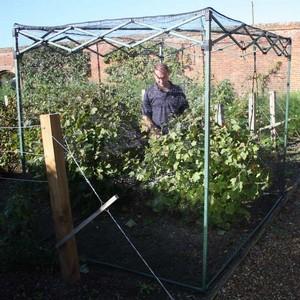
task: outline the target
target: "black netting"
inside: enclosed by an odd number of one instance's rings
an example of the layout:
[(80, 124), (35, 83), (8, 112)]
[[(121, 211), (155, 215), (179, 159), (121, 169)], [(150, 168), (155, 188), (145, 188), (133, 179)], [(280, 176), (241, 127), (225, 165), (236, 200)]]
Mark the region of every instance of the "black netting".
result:
[[(255, 44), (260, 52), (267, 53), (272, 50), (279, 56), (283, 55), (288, 56), (288, 47), (290, 44), (290, 39), (246, 24), (242, 22), (229, 18), (223, 15), (211, 8), (205, 8), (194, 12), (171, 15), (111, 19), (79, 23), (75, 23), (57, 26), (35, 26), (15, 24), (15, 28), (19, 33), (20, 38), (19, 44), (24, 46), (29, 44), (28, 50), (36, 46), (48, 44), (54, 47), (62, 48), (59, 43), (67, 41), (73, 41), (77, 46), (67, 46), (65, 50), (69, 52), (76, 51), (80, 48), (85, 48), (101, 41), (106, 42), (116, 48), (131, 48), (149, 41), (154, 41), (166, 35), (188, 42), (201, 45), (205, 31), (205, 24), (209, 11), (212, 16), (211, 28), (213, 44), (219, 43), (223, 39), (230, 38), (241, 50), (245, 50)], [(27, 52), (26, 47), (22, 52)]]

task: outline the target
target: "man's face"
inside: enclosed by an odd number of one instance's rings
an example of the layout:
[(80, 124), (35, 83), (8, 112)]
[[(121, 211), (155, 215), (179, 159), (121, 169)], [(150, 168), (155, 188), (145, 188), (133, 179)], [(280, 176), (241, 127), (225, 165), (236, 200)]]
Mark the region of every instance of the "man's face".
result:
[(161, 88), (165, 88), (169, 87), (169, 75), (167, 71), (163, 70), (155, 70), (154, 73), (155, 80), (157, 85)]

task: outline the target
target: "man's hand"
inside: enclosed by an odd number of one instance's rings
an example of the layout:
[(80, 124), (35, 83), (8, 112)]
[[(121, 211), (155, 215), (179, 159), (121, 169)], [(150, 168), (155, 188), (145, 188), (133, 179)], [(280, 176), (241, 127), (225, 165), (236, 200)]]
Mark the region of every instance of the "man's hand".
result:
[(161, 130), (154, 126), (150, 129), (150, 135), (156, 137), (160, 137), (161, 135)]
[(161, 133), (160, 129), (155, 126), (150, 118), (144, 115), (142, 118), (141, 123), (141, 131), (144, 132), (148, 133), (157, 137), (161, 135)]

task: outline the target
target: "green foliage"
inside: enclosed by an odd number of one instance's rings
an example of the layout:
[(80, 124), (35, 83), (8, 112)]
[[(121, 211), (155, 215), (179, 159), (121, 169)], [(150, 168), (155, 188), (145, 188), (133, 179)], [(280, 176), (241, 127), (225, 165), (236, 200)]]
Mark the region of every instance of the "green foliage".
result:
[(1, 269), (9, 269), (16, 268), (20, 265), (32, 265), (36, 267), (40, 263), (50, 263), (51, 252), (53, 256), (53, 251), (47, 248), (44, 242), (41, 241), (41, 234), (38, 224), (41, 220), (39, 218), (42, 214), (37, 205), (39, 202), (37, 194), (41, 195), (41, 190), (39, 191), (34, 187), (27, 184), (26, 186), (14, 183), (13, 187), (8, 185), (6, 187), (6, 197), (0, 215), (0, 258), (2, 263), (0, 265)]
[[(73, 56), (65, 56), (59, 53), (51, 51), (47, 48), (42, 48), (34, 51), (23, 57), (22, 66), (24, 81), (24, 92), (23, 96), (25, 125), (39, 124), (39, 115), (43, 113), (56, 112), (61, 114), (61, 121), (64, 133), (68, 138), (71, 150), (74, 151), (76, 157), (81, 163), (82, 168), (88, 176), (101, 179), (105, 176), (116, 175), (123, 153), (134, 144), (137, 137), (138, 119), (136, 110), (137, 105), (133, 105), (130, 94), (126, 95), (119, 92), (111, 85), (98, 85), (87, 82), (88, 55), (80, 53)], [(31, 130), (26, 133), (26, 148), (37, 154), (42, 154), (40, 135), (38, 131)], [(37, 156), (32, 156), (29, 163), (38, 166), (43, 158)], [(78, 170), (73, 161), (69, 159), (71, 174)]]
[(12, 87), (12, 83), (11, 85), (10, 81), (3, 81), (5, 82), (0, 82), (0, 105), (4, 104), (5, 96), (9, 98), (13, 97), (15, 94), (15, 92), (13, 88)]
[(143, 282), (139, 282), (138, 284), (139, 290), (138, 294), (140, 299), (146, 299), (154, 292), (156, 288), (154, 284)]
[[(71, 149), (87, 177), (100, 181), (109, 178), (115, 180), (129, 174), (154, 191), (155, 195), (152, 205), (155, 210), (159, 211), (163, 209), (173, 212), (178, 211), (191, 215), (200, 215), (203, 204), (204, 151), (203, 112), (203, 84), (194, 81), (184, 75), (184, 67), (173, 53), (164, 50), (172, 72), (172, 81), (183, 86), (190, 104), (190, 110), (180, 117), (172, 120), (170, 133), (157, 139), (151, 138), (146, 145), (139, 131), (141, 96), (141, 90), (153, 82), (153, 64), (159, 60), (153, 55), (139, 55), (143, 48), (135, 48), (126, 53), (118, 51), (107, 59), (108, 66), (106, 70), (109, 76), (106, 84), (97, 85), (85, 81), (87, 58), (82, 53), (72, 61), (55, 52), (46, 53), (45, 48), (31, 57), (24, 57), (23, 65), (25, 125), (39, 124), (39, 114), (49, 112), (57, 112), (61, 114), (61, 123)], [(247, 113), (245, 101), (235, 101), (236, 97), (232, 84), (226, 80), (217, 84), (213, 89), (213, 102), (227, 104), (226, 126), (221, 128), (213, 125), (211, 139), (210, 206), (209, 211), (212, 222), (221, 226), (226, 226), (235, 218), (248, 215), (245, 208), (249, 202), (254, 200), (268, 184), (268, 177), (258, 160), (259, 147), (249, 134), (246, 127)], [(26, 150), (39, 155), (30, 157), (29, 163), (36, 168), (41, 166), (42, 157), (37, 156), (42, 154), (40, 135), (39, 130), (29, 130), (25, 132)], [(79, 169), (68, 154), (68, 167), (71, 179), (75, 179)], [(154, 50), (156, 46), (149, 45), (147, 54)], [(10, 122), (15, 122), (13, 108)], [(58, 70), (62, 70), (62, 74), (57, 74)]]
[[(119, 175), (124, 156), (129, 151), (137, 152), (140, 146), (138, 128), (138, 121), (132, 113), (131, 104), (125, 99), (119, 97), (115, 94), (114, 89), (91, 84), (83, 86), (80, 90), (76, 92), (76, 96), (71, 104), (66, 106), (61, 110), (62, 126), (70, 144), (71, 149), (75, 154), (87, 176), (102, 179), (106, 176), (110, 177)], [(75, 164), (69, 159), (71, 171), (78, 170)]]
[[(300, 135), (300, 129), (299, 131), (300, 125), (300, 92), (293, 92), (290, 94), (289, 105), (289, 120), (290, 118), (289, 124), (289, 128), (288, 133), (290, 137), (299, 137)], [(286, 95), (283, 95), (281, 99), (282, 106), (285, 107)], [(283, 115), (281, 119), (284, 119)]]
[(237, 121), (231, 120), (231, 123), (222, 128), (215, 126), (212, 132), (211, 140), (211, 178), (210, 191), (211, 195), (210, 204), (210, 213), (215, 224), (229, 224), (236, 218), (240, 216), (248, 216), (248, 212), (246, 209), (246, 205), (258, 197), (269, 185), (269, 175), (258, 156), (260, 147), (254, 137), (249, 134), (248, 128), (238, 123)]
[(234, 101), (237, 97), (232, 84), (229, 80), (225, 79), (220, 82), (214, 87), (213, 86), (212, 101), (214, 103), (218, 103), (223, 104), (228, 106), (229, 105), (233, 104)]
[(76, 82), (77, 83), (87, 82), (87, 78), (89, 70), (89, 56), (85, 53), (77, 53), (71, 56), (67, 56), (46, 47), (43, 47), (24, 54), (22, 58), (21, 69), (23, 81), (23, 99), (25, 118), (31, 119), (32, 116), (34, 116), (37, 108), (39, 113), (50, 112), (55, 112), (58, 106), (64, 105), (65, 104), (60, 102), (60, 98), (68, 91), (68, 87)]
[[(149, 147), (146, 149), (143, 161), (136, 161), (136, 171), (132, 170), (131, 175), (135, 176), (149, 188), (155, 190), (156, 196), (152, 204), (155, 210), (166, 209), (170, 211), (179, 211), (197, 215), (201, 213), (203, 204), (203, 189), (204, 169), (203, 165), (204, 149), (204, 133), (202, 128), (203, 120), (198, 116), (189, 114), (174, 121), (174, 126), (170, 133), (159, 138), (151, 138)], [(210, 207), (209, 211), (212, 223), (222, 226), (232, 222), (238, 216), (247, 216), (245, 205), (250, 201), (257, 197), (268, 184), (268, 177), (259, 163), (257, 155), (259, 148), (249, 135), (248, 130), (241, 127), (237, 122), (233, 121), (226, 127), (215, 126), (212, 131), (211, 140), (211, 158), (210, 173), (211, 177), (210, 192)]]
[(280, 70), (282, 66), (282, 62), (281, 61), (277, 61), (271, 69), (269, 69), (267, 73), (258, 73), (256, 79), (257, 84), (258, 86), (258, 90), (259, 94), (264, 95), (268, 88), (270, 82), (272, 78), (272, 76), (277, 75)]
[(67, 83), (77, 81), (86, 81), (89, 70), (89, 57), (87, 53), (78, 53), (68, 56), (64, 54), (46, 47), (40, 47), (24, 54), (22, 58), (21, 71), (22, 69), (22, 75), (25, 80), (25, 88), (36, 88), (38, 83), (42, 82), (45, 84), (54, 84), (56, 88), (61, 86), (62, 83)]
[[(119, 51), (114, 53), (106, 58), (105, 63), (110, 64), (105, 70), (109, 77), (110, 82), (124, 86), (131, 85), (135, 86), (137, 82), (142, 83), (145, 89), (153, 80), (153, 66), (160, 61), (158, 57), (151, 53), (158, 53), (158, 46), (156, 45), (149, 44), (144, 47), (138, 47), (133, 49), (129, 49), (128, 52), (123, 52)], [(182, 67), (177, 58), (176, 53), (172, 53), (169, 49), (164, 49), (165, 60), (163, 61), (169, 66), (175, 81), (184, 76)]]
[[(154, 82), (153, 73), (153, 66), (159, 62), (159, 58), (151, 53), (158, 53), (158, 46), (156, 45), (149, 44), (144, 47), (139, 47), (132, 49), (130, 49), (126, 52), (118, 51), (107, 57), (105, 61), (108, 65), (105, 70), (108, 75), (109, 75), (108, 80), (111, 85), (116, 86), (116, 92), (119, 97), (129, 102), (132, 106), (133, 113), (135, 114), (136, 118), (140, 118), (141, 98), (141, 92)], [(180, 63), (176, 58), (176, 54), (171, 52), (169, 49), (165, 49), (166, 60), (163, 62), (167, 63), (170, 68), (172, 75), (172, 80), (176, 83), (181, 82), (181, 85), (184, 80), (188, 80), (184, 74)]]
[[(300, 96), (299, 92), (291, 92), (289, 99), (289, 110), (288, 114), (289, 118), (288, 125), (288, 134), (289, 138), (299, 137), (300, 135), (299, 129), (300, 125)], [(276, 127), (276, 133), (277, 137), (276, 142), (276, 146), (283, 147), (284, 132), (284, 128), (286, 101), (286, 93), (277, 93), (276, 100), (276, 117), (275, 115), (276, 122), (282, 122), (282, 124)], [(270, 122), (269, 117), (269, 96), (265, 95), (260, 95), (257, 100), (257, 122), (259, 128), (269, 125)], [(269, 147), (268, 143), (270, 144), (270, 130), (266, 130), (260, 133), (261, 142), (263, 142), (265, 146)]]
[(17, 129), (9, 129), (4, 127), (16, 127), (17, 125), (16, 103), (14, 94), (12, 89), (6, 89), (6, 93), (8, 101), (7, 107), (4, 102), (0, 102), (0, 123), (1, 129), (0, 150), (0, 170), (2, 169), (7, 171), (12, 172), (16, 170), (18, 166), (18, 151), (17, 147), (18, 141)]

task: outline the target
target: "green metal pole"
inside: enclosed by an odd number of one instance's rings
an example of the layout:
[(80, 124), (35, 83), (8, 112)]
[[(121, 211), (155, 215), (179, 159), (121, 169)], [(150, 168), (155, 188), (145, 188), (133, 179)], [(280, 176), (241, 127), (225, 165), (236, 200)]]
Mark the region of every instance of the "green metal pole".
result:
[(24, 150), (24, 144), (23, 113), (22, 100), (21, 89), (20, 68), (20, 61), (18, 39), (18, 33), (16, 29), (14, 29), (13, 35), (15, 40), (14, 57), (15, 64), (16, 86), (16, 92), (17, 108), (18, 126), (19, 148), (20, 156), (22, 171), (24, 174), (25, 170), (26, 162)]
[(205, 68), (205, 126), (204, 149), (204, 208), (203, 215), (203, 258), (202, 281), (202, 287), (205, 291), (207, 284), (207, 264), (208, 242), (208, 219), (209, 197), (209, 178), (210, 156), (210, 107), (211, 85), (211, 21), (211, 12), (212, 11), (208, 10), (206, 15), (205, 30), (204, 52), (205, 60), (204, 58)]
[(288, 135), (288, 126), (289, 108), (290, 90), (290, 82), (291, 64), (291, 46), (290, 44), (289, 51), (288, 62), (287, 79), (286, 98), (285, 117), (284, 137), (284, 162), (286, 158), (287, 145)]

